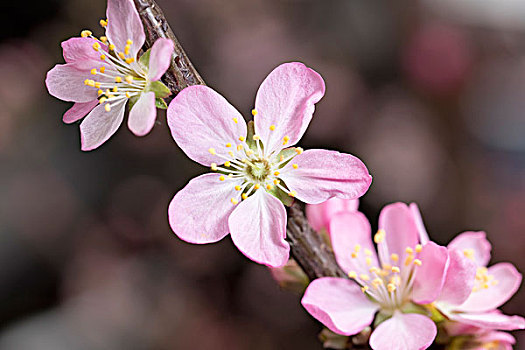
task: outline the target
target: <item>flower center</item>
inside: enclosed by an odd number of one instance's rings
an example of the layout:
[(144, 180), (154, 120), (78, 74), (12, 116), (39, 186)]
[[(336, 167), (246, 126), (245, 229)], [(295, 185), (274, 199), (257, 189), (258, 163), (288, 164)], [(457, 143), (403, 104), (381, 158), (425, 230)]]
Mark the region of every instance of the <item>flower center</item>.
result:
[(251, 165), (246, 166), (246, 172), (249, 177), (255, 182), (264, 182), (266, 178), (271, 172), (271, 167), (267, 159), (259, 159), (251, 162)]

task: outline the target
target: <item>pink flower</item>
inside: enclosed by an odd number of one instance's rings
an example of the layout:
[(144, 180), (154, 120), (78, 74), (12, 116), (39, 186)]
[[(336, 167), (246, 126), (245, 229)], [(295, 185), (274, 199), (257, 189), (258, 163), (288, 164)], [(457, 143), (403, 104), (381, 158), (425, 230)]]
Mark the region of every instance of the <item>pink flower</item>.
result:
[(370, 346), (374, 349), (400, 349), (415, 350), (427, 348), (433, 341), (437, 332), (436, 326), (430, 318), (420, 313), (413, 313), (418, 304), (427, 304), (436, 299), (443, 285), (448, 256), (447, 249), (432, 242), (421, 245), (419, 238), (419, 229), (411, 209), (403, 203), (396, 203), (387, 206), (382, 210), (379, 219), (379, 230), (374, 236), (374, 240), (377, 244), (378, 254), (375, 252), (371, 237), (371, 225), (361, 212), (346, 212), (336, 215), (330, 222), (329, 229), (336, 258), (339, 264), (352, 280), (340, 278), (321, 278), (313, 281), (308, 287), (302, 300), (302, 304), (310, 314), (334, 332), (344, 335), (355, 335), (371, 324), (378, 310), (381, 317), (388, 318), (374, 329), (370, 338)]
[(347, 211), (352, 212), (357, 211), (359, 203), (358, 199), (349, 200), (335, 197), (319, 204), (308, 204), (306, 207), (307, 220), (314, 230), (319, 231), (323, 229), (328, 229), (328, 225), (332, 217), (338, 213)]
[(131, 0), (108, 0), (107, 15), (108, 21), (101, 20), (101, 25), (106, 28), (106, 35), (96, 39), (89, 30), (82, 31), (80, 38), (72, 38), (62, 43), (63, 53), (66, 64), (57, 65), (47, 73), (46, 85), (50, 94), (62, 100), (76, 102), (63, 116), (64, 123), (72, 123), (86, 117), (80, 125), (82, 151), (94, 150), (105, 142), (116, 132), (123, 120), (126, 103), (130, 100), (133, 104), (128, 119), (128, 127), (136, 136), (145, 136), (152, 128), (156, 118), (156, 99), (168, 96), (169, 91), (159, 80), (169, 66), (174, 45), (170, 39), (158, 39), (150, 50), (137, 61), (137, 55), (146, 39), (140, 18)]
[(300, 148), (283, 148), (295, 144), (304, 133), (312, 117), (315, 104), (324, 96), (325, 86), (323, 80), (319, 74), (300, 63), (287, 63), (275, 68), (263, 82), (257, 93), (255, 104), (253, 129), (249, 130), (241, 114), (220, 95), (207, 86), (194, 86), (186, 88), (174, 98), (168, 109), (168, 122), (173, 138), (179, 146), (191, 159), (216, 171), (195, 178), (175, 195), (169, 207), (169, 221), (174, 232), (183, 240), (199, 244), (215, 242), (230, 234), (235, 245), (249, 258), (259, 263), (274, 267), (285, 265), (289, 256), (289, 246), (286, 240), (286, 210), (281, 201), (295, 197), (307, 203), (319, 203), (335, 196), (346, 199), (354, 199), (364, 194), (370, 185), (371, 178), (365, 165), (356, 157), (346, 154), (324, 150), (310, 150), (304, 151)]
[[(451, 241), (448, 246), (451, 260), (447, 270), (447, 275), (443, 290), (435, 305), (448, 319), (468, 325), (485, 329), (513, 330), (525, 328), (525, 319), (519, 316), (507, 316), (496, 310), (514, 295), (521, 283), (522, 276), (511, 263), (499, 263), (486, 268), (490, 258), (491, 245), (486, 239), (485, 232), (464, 232)], [(456, 288), (459, 284), (463, 288)]]

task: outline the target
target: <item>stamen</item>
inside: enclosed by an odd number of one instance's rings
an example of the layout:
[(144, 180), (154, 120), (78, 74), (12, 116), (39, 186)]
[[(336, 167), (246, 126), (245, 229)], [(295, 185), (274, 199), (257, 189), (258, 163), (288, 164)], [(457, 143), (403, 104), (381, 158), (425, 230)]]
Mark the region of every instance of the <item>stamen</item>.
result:
[(267, 185), (266, 186), (267, 190), (272, 190), (273, 188), (273, 186), (269, 184)]
[(221, 175), (219, 178), (220, 181), (225, 181), (225, 176)]
[(100, 39), (101, 42), (106, 43), (108, 39), (107, 38), (106, 36), (101, 36)]
[(209, 148), (208, 151), (210, 154), (215, 155), (216, 155), (216, 150), (213, 148)]
[(422, 246), (421, 244), (417, 244), (415, 247), (415, 251), (418, 253), (419, 253), (421, 252), (423, 247)]
[(238, 118), (234, 117), (235, 118), (232, 118), (235, 124), (239, 123), (238, 122)]
[(279, 171), (275, 171), (274, 174), (274, 176), (279, 176), (280, 175)]
[(215, 163), (211, 163), (211, 170), (216, 171), (217, 169), (217, 164)]
[(387, 286), (387, 288), (388, 292), (392, 293), (393, 292), (396, 290), (396, 286), (392, 283), (389, 283)]
[(396, 266), (392, 266), (391, 271), (394, 273), (400, 273), (400, 268)]
[(104, 107), (105, 111), (108, 112), (112, 109), (111, 108), (110, 104), (106, 104)]
[(100, 26), (105, 27), (106, 27), (108, 23), (107, 20), (101, 19), (99, 22)]
[(296, 191), (291, 191), (287, 194), (292, 197), (296, 197), (297, 193)]
[(244, 142), (245, 141), (245, 137), (241, 136), (239, 137), (239, 141)]
[(240, 191), (241, 190), (241, 186), (240, 185), (236, 185), (235, 188), (236, 191)]
[(256, 116), (258, 113), (256, 109), (252, 109), (251, 114), (253, 115), (251, 116)]
[(132, 84), (133, 82), (133, 77), (130, 75), (129, 75), (125, 77), (125, 79), (128, 84)]
[(399, 261), (399, 257), (398, 254), (394, 253), (392, 253), (390, 258), (391, 258), (392, 261), (397, 262)]
[(134, 62), (135, 60), (134, 58), (130, 57), (131, 58), (126, 58), (125, 61), (126, 63), (130, 64)]
[(298, 169), (298, 164), (292, 164), (293, 169)]
[(241, 196), (243, 200), (246, 200), (248, 197), (249, 196), (245, 193), (244, 192)]
[(289, 136), (285, 136), (283, 139), (283, 145), (285, 145), (289, 142), (290, 138)]
[(348, 273), (348, 277), (354, 279), (358, 278), (357, 277), (357, 273), (355, 271), (351, 271)]
[(94, 68), (89, 72), (93, 75), (96, 75), (97, 73), (97, 72), (96, 68)]
[(115, 46), (114, 44), (110, 44), (108, 47), (108, 48), (110, 51), (114, 51), (116, 47)]
[(379, 229), (375, 235), (374, 236), (374, 242), (377, 244), (379, 244), (383, 242), (385, 238), (386, 233), (383, 229)]
[(270, 125), (269, 129), (272, 131), (274, 131), (276, 128), (276, 126), (274, 125)]
[(94, 42), (92, 46), (95, 51), (98, 51), (101, 47), (101, 46), (98, 42)]
[(92, 32), (88, 30), (83, 30), (81, 33), (81, 37), (86, 38), (91, 36), (92, 34)]
[(232, 204), (237, 205), (238, 204), (238, 200), (234, 199), (236, 198), (231, 198), (231, 200), (230, 200)]
[(298, 146), (295, 150), (298, 155), (302, 154), (304, 150), (301, 148), (299, 147)]
[(413, 264), (417, 266), (421, 266), (422, 265), (422, 261), (419, 259), (415, 259), (413, 262)]
[(224, 166), (229, 167), (231, 166), (231, 162), (230, 161), (226, 161), (224, 164)]
[(472, 249), (464, 249), (463, 252), (465, 257), (471, 260), (475, 259), (474, 258), (474, 250)]

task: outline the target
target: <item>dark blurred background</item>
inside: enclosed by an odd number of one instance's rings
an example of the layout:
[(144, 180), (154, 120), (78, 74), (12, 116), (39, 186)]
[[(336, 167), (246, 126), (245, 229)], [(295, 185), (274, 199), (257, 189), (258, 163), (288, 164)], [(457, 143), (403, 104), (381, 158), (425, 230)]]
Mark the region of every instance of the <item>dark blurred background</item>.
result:
[[(280, 290), (266, 269), (245, 259), (227, 238), (217, 244), (202, 246), (186, 244), (173, 235), (167, 223), (167, 206), (174, 193), (192, 177), (206, 170), (184, 156), (171, 138), (162, 112), (154, 129), (146, 138), (135, 138), (123, 124), (115, 136), (95, 152), (80, 152), (78, 126), (62, 124), (62, 114), (70, 105), (48, 96), (44, 84), (45, 74), (55, 63), (62, 63), (60, 42), (89, 27), (99, 36), (98, 19), (105, 17), (105, 0), (2, 1), (0, 17), (0, 349), (288, 349), (320, 349), (316, 337), (320, 327), (300, 308), (299, 297)], [(248, 116), (258, 87), (268, 72), (284, 61), (302, 61), (323, 75), (328, 89), (300, 146), (328, 148), (353, 153), (366, 162), (375, 180), (360, 206), (374, 223), (381, 207), (392, 201), (418, 202), (431, 236), (442, 245), (463, 230), (486, 230), (493, 245), (493, 262), (510, 261), (525, 271), (525, 3), (512, 0), (438, 0), (414, 1), (350, 0), (253, 0), (158, 0), (175, 32), (204, 79)], [(503, 308), (507, 313), (523, 313), (525, 299), (522, 291)], [(524, 333), (516, 334), (525, 343)]]

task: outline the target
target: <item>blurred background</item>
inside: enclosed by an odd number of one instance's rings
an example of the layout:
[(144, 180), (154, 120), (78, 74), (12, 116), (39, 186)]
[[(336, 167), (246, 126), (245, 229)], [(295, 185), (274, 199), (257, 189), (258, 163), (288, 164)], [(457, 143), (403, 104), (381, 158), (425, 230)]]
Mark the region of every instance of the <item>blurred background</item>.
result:
[[(1, 1), (0, 20), (0, 349), (320, 349), (316, 336), (320, 328), (301, 308), (298, 296), (280, 290), (266, 269), (245, 259), (227, 238), (217, 244), (200, 246), (184, 243), (171, 232), (167, 220), (167, 205), (172, 197), (191, 177), (207, 171), (184, 156), (171, 138), (163, 112), (153, 132), (145, 138), (135, 138), (124, 125), (108, 142), (94, 152), (80, 152), (78, 125), (65, 125), (60, 118), (69, 105), (49, 96), (44, 85), (45, 74), (55, 63), (62, 63), (60, 42), (90, 27), (99, 36), (98, 20), (105, 17), (105, 0), (42, 0), (38, 1)], [(304, 148), (321, 147), (352, 153), (364, 160), (375, 180), (361, 202), (361, 208), (375, 224), (381, 206), (394, 201), (418, 202), (432, 238), (443, 245), (464, 230), (486, 230), (493, 245), (493, 262), (510, 261), (525, 272), (525, 2), (516, 0), (417, 0), (397, 1), (367, 0), (252, 0), (158, 0), (180, 41), (205, 80), (248, 117), (258, 85), (272, 69), (284, 61), (302, 61), (323, 75), (328, 89), (301, 144)], [(525, 297), (522, 289), (503, 309), (508, 313), (524, 312)], [(520, 332), (521, 345), (515, 347), (525, 349), (525, 336)]]

